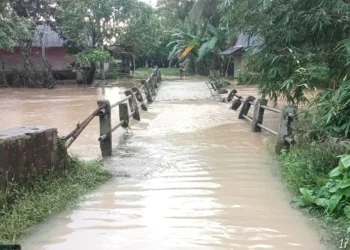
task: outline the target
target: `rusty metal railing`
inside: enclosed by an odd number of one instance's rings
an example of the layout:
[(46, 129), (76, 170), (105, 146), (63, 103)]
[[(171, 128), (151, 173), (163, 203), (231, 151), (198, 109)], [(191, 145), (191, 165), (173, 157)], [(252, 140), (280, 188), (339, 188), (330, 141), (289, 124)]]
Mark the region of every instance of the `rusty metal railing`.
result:
[[(100, 136), (98, 139), (103, 157), (110, 156), (112, 155), (112, 133), (121, 127), (125, 128), (129, 128), (129, 121), (132, 116), (134, 120), (140, 121), (140, 108), (146, 112), (148, 104), (153, 102), (155, 98), (161, 82), (161, 74), (160, 70), (157, 66), (153, 71), (149, 79), (141, 81), (142, 87), (140, 88), (134, 87), (130, 90), (125, 91), (125, 98), (112, 104), (107, 100), (100, 100), (97, 102), (98, 106), (91, 114), (70, 133), (66, 136), (61, 138), (67, 148), (69, 148), (94, 118), (98, 116), (100, 124)], [(112, 128), (112, 109), (117, 107), (119, 107), (119, 119), (121, 121)], [(142, 89), (147, 100), (146, 104), (144, 96), (141, 91)]]

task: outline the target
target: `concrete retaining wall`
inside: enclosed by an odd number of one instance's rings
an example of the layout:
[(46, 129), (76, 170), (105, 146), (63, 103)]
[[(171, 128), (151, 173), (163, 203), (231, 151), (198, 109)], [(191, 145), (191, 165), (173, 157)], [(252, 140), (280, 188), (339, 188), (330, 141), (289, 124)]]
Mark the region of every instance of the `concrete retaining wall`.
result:
[(0, 131), (0, 188), (7, 184), (7, 180), (11, 180), (23, 182), (30, 180), (44, 173), (46, 169), (50, 169), (54, 166), (57, 168), (64, 168), (66, 164), (66, 150), (60, 145), (60, 141), (57, 134), (57, 129), (41, 126), (32, 126), (28, 127), (13, 128), (6, 130)]

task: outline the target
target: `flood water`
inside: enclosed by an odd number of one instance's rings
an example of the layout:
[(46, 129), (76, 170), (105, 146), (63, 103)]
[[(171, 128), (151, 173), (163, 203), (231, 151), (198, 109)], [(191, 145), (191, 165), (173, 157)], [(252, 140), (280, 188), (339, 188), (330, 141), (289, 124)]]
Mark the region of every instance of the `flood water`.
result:
[[(320, 239), (308, 218), (290, 206), (291, 198), (272, 171), (274, 163), (267, 150), (269, 142), (273, 142), (274, 138), (264, 133), (252, 133), (247, 122), (237, 119), (237, 113), (228, 109), (226, 104), (218, 103), (212, 100), (204, 82), (165, 81), (161, 87), (156, 102), (149, 106), (149, 111), (141, 114), (142, 122), (133, 122), (131, 134), (116, 136), (114, 156), (105, 160), (104, 165), (114, 174), (114, 178), (86, 197), (78, 207), (64, 212), (37, 227), (29, 237), (23, 240), (22, 245), (24, 250), (103, 249), (118, 249), (122, 250), (137, 249), (162, 250), (206, 249), (295, 249), (318, 250), (327, 249), (320, 243)], [(0, 129), (17, 125), (40, 124), (58, 127), (60, 132), (66, 133), (73, 129), (79, 118), (87, 116), (96, 106), (96, 100), (104, 96), (112, 100), (123, 96), (124, 87), (105, 89), (103, 95), (101, 89), (68, 88), (64, 87), (53, 91), (41, 90), (0, 90), (0, 110), (7, 121), (0, 121)], [(98, 123), (93, 123), (73, 147), (72, 151), (83, 156), (98, 155)], [(278, 116), (268, 115), (267, 125), (275, 129), (278, 127)], [(240, 89), (240, 95), (256, 94), (256, 90), (252, 88)]]
[[(71, 84), (65, 85), (61, 85), (56, 89), (52, 90), (46, 89), (0, 89), (0, 111), (3, 119), (0, 120), (0, 130), (21, 126), (34, 125), (43, 125), (57, 128), (60, 136), (68, 135), (75, 127), (92, 113), (97, 107), (97, 101), (101, 99), (108, 99), (112, 104), (126, 97), (124, 91), (134, 86), (140, 86), (139, 82), (133, 81), (127, 82), (125, 81), (120, 83), (118, 87), (95, 88)], [(71, 147), (69, 152), (88, 159), (100, 156), (100, 148), (98, 140), (100, 135), (99, 128), (99, 119), (95, 118), (85, 130), (81, 134)], [(113, 110), (113, 124), (119, 123), (119, 112), (117, 108)], [(118, 137), (124, 132), (121, 130), (114, 134), (114, 142), (118, 143)]]

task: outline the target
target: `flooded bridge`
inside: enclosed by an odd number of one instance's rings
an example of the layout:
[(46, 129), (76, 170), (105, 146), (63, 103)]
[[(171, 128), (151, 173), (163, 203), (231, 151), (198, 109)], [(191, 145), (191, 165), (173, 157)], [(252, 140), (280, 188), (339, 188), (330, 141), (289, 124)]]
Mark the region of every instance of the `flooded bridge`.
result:
[[(39, 225), (28, 238), (23, 240), (22, 247), (26, 250), (101, 249), (147, 249), (151, 250), (190, 249), (298, 249), (317, 250), (326, 249), (320, 242), (320, 238), (312, 227), (311, 222), (289, 204), (291, 199), (274, 173), (274, 162), (268, 151), (268, 144), (274, 140), (266, 133), (251, 133), (249, 125), (243, 120), (238, 120), (235, 112), (228, 109), (226, 104), (214, 102), (203, 81), (168, 81), (163, 82), (155, 102), (149, 106), (149, 111), (142, 113), (142, 120), (131, 124), (132, 132), (124, 135), (114, 136), (114, 155), (104, 161), (104, 165), (114, 174), (114, 178), (81, 201), (78, 207), (72, 208)], [(78, 120), (96, 107), (96, 101), (102, 97), (117, 100), (123, 98), (125, 87), (100, 89), (73, 87), (61, 87), (54, 91), (44, 90), (7, 90), (0, 92), (0, 110), (6, 118), (0, 121), (0, 127), (37, 124), (48, 125), (56, 124), (61, 133), (68, 133)], [(71, 152), (87, 158), (93, 158), (99, 155), (98, 132), (98, 121), (94, 121), (72, 147)], [(277, 128), (279, 118), (270, 115), (269, 123)], [(257, 91), (252, 88), (241, 88), (240, 93), (252, 94)], [(12, 107), (18, 107), (14, 113)]]

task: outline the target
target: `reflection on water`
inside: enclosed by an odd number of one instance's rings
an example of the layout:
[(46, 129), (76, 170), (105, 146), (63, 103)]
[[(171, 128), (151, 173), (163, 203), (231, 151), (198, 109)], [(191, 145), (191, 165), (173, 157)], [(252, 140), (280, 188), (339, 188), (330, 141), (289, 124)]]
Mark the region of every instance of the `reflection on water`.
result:
[[(285, 194), (280, 184), (271, 174), (268, 165), (269, 159), (263, 139), (271, 139), (265, 134), (250, 132), (250, 126), (244, 121), (237, 119), (237, 113), (229, 110), (223, 105), (208, 99), (204, 83), (190, 83), (194, 95), (187, 94), (185, 100), (178, 102), (186, 83), (172, 82), (165, 82), (158, 97), (158, 101), (150, 107), (150, 111), (142, 114), (142, 121), (133, 125), (133, 136), (129, 138), (121, 137), (112, 157), (105, 161), (105, 165), (116, 177), (84, 200), (79, 208), (62, 213), (54, 219), (39, 226), (31, 236), (23, 241), (23, 249), (29, 250), (98, 249), (119, 249), (123, 250), (136, 249), (162, 250), (175, 249), (294, 249), (317, 250), (325, 249), (319, 242), (318, 238), (303, 217), (289, 206), (290, 197)], [(189, 101), (198, 97), (197, 93), (201, 93), (201, 100)], [(276, 124), (270, 120), (271, 126)]]

